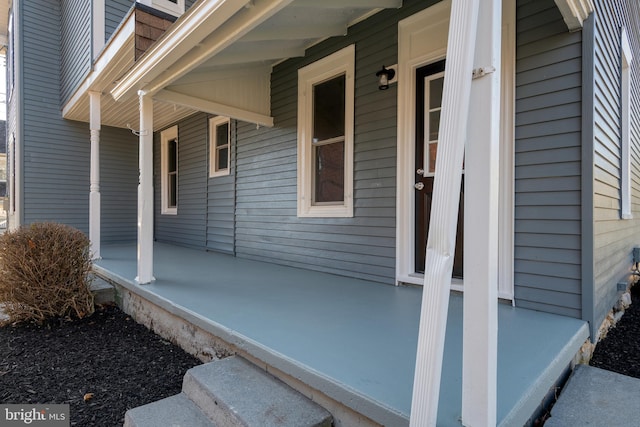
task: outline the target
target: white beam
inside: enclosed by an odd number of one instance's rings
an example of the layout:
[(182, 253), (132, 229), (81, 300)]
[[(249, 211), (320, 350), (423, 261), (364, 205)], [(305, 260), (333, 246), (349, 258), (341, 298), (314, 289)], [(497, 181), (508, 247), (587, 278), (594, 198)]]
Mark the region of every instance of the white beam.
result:
[(314, 7), (326, 9), (329, 8), (339, 9), (356, 8), (370, 9), (375, 8), (398, 8), (402, 7), (402, 0), (324, 0), (320, 1), (316, 0), (296, 0), (295, 5), (296, 6), (313, 8)]
[(266, 46), (259, 50), (247, 49), (240, 49), (235, 47), (216, 56), (206, 62), (206, 65), (213, 67), (265, 61), (278, 60), (286, 58), (303, 57), (305, 54), (305, 48), (302, 46), (281, 45), (276, 42), (271, 46)]
[(101, 93), (90, 91), (89, 93), (90, 118), (90, 184), (89, 209), (89, 235), (91, 247), (92, 259), (100, 259), (101, 255), (100, 251), (101, 243), (101, 205), (100, 182), (100, 158), (99, 149), (101, 122)]
[(468, 119), (478, 6), (479, 0), (453, 0), (449, 27), (440, 129), (440, 138), (436, 163), (436, 175), (427, 245), (425, 271), (410, 425), (414, 427), (435, 426), (437, 421), (439, 394), (452, 271), (454, 259), (461, 176)]
[(259, 28), (249, 33), (240, 40), (243, 42), (265, 41), (292, 40), (316, 39), (346, 35), (348, 30), (347, 23), (334, 22), (329, 24), (301, 25), (296, 25), (295, 20), (292, 24), (285, 27), (279, 27)]
[(463, 426), (495, 426), (497, 405), (497, 342), (498, 324), (497, 320), (498, 298), (498, 243), (499, 193), (501, 93), (501, 67), (502, 0), (480, 0), (474, 66), (475, 73), (478, 77), (473, 80), (472, 87), (465, 160), (465, 206), (472, 208), (473, 215), (464, 215), (464, 274), (465, 278), (464, 295), (463, 338), (462, 421)]
[(154, 98), (160, 101), (167, 102), (204, 112), (233, 118), (269, 127), (273, 127), (273, 118), (269, 116), (245, 110), (220, 103), (206, 100), (172, 91), (166, 89), (157, 92)]
[(139, 92), (140, 110), (139, 155), (139, 167), (140, 173), (138, 191), (138, 216), (137, 220), (138, 232), (137, 259), (137, 274), (136, 281), (140, 284), (147, 284), (154, 280), (153, 275), (153, 99), (143, 91)]

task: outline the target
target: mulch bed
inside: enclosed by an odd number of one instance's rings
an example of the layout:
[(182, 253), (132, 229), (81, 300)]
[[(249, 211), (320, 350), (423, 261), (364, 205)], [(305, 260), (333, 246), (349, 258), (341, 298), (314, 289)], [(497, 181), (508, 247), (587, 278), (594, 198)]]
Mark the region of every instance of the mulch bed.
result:
[(179, 393), (186, 370), (202, 362), (164, 340), (133, 320), (115, 306), (100, 306), (91, 317), (80, 320), (56, 320), (42, 326), (30, 324), (10, 325), (0, 328), (0, 404), (70, 404), (71, 426), (117, 426), (123, 424), (126, 410)]
[(640, 378), (640, 284), (636, 284), (631, 290), (632, 304), (625, 312), (621, 319), (615, 327), (609, 331), (606, 337), (598, 343), (591, 361), (590, 365), (636, 378)]

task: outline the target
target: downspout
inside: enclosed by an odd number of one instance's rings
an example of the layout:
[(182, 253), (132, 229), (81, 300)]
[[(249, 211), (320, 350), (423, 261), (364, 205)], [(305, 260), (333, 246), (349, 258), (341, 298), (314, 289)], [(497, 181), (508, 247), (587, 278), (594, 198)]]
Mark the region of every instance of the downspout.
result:
[(597, 325), (595, 325), (595, 295), (594, 258), (594, 126), (594, 79), (595, 75), (594, 68), (595, 60), (594, 56), (595, 46), (594, 13), (592, 13), (584, 22), (582, 33), (582, 117), (581, 130), (582, 134), (581, 185), (581, 279), (582, 286), (581, 301), (581, 318), (589, 323), (589, 327), (592, 343), (596, 340)]

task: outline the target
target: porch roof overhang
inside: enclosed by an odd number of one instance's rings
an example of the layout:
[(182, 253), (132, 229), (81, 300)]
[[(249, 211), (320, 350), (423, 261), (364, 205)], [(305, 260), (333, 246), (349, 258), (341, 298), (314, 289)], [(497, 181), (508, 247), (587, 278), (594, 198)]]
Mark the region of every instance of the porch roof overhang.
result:
[[(303, 56), (307, 48), (321, 40), (334, 36), (345, 35), (349, 26), (385, 8), (400, 8), (403, 0), (327, 0), (320, 2), (312, 0), (230, 0), (208, 1), (200, 0), (167, 31), (118, 81), (109, 91), (115, 101), (128, 106), (141, 90), (163, 104), (173, 106), (177, 110), (200, 111), (234, 118), (266, 126), (273, 126), (270, 108), (270, 76), (273, 65), (288, 58)], [(154, 110), (154, 127), (159, 128), (156, 114)], [(133, 113), (128, 121), (136, 123)]]
[(576, 31), (582, 28), (584, 20), (594, 11), (594, 5), (592, 0), (555, 0), (555, 2), (562, 15), (564, 20), (570, 31)]

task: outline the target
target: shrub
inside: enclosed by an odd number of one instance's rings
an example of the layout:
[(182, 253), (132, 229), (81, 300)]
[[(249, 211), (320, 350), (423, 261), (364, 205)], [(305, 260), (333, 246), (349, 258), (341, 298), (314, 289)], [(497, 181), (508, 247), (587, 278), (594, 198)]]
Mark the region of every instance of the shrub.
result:
[(89, 289), (91, 264), (89, 239), (81, 232), (69, 226), (53, 223), (36, 223), (13, 231), (8, 231), (0, 237), (0, 304), (4, 305), (3, 309), (8, 318), (8, 322), (33, 321), (40, 323), (55, 317), (74, 317), (81, 318), (92, 313), (94, 309), (93, 296)]

